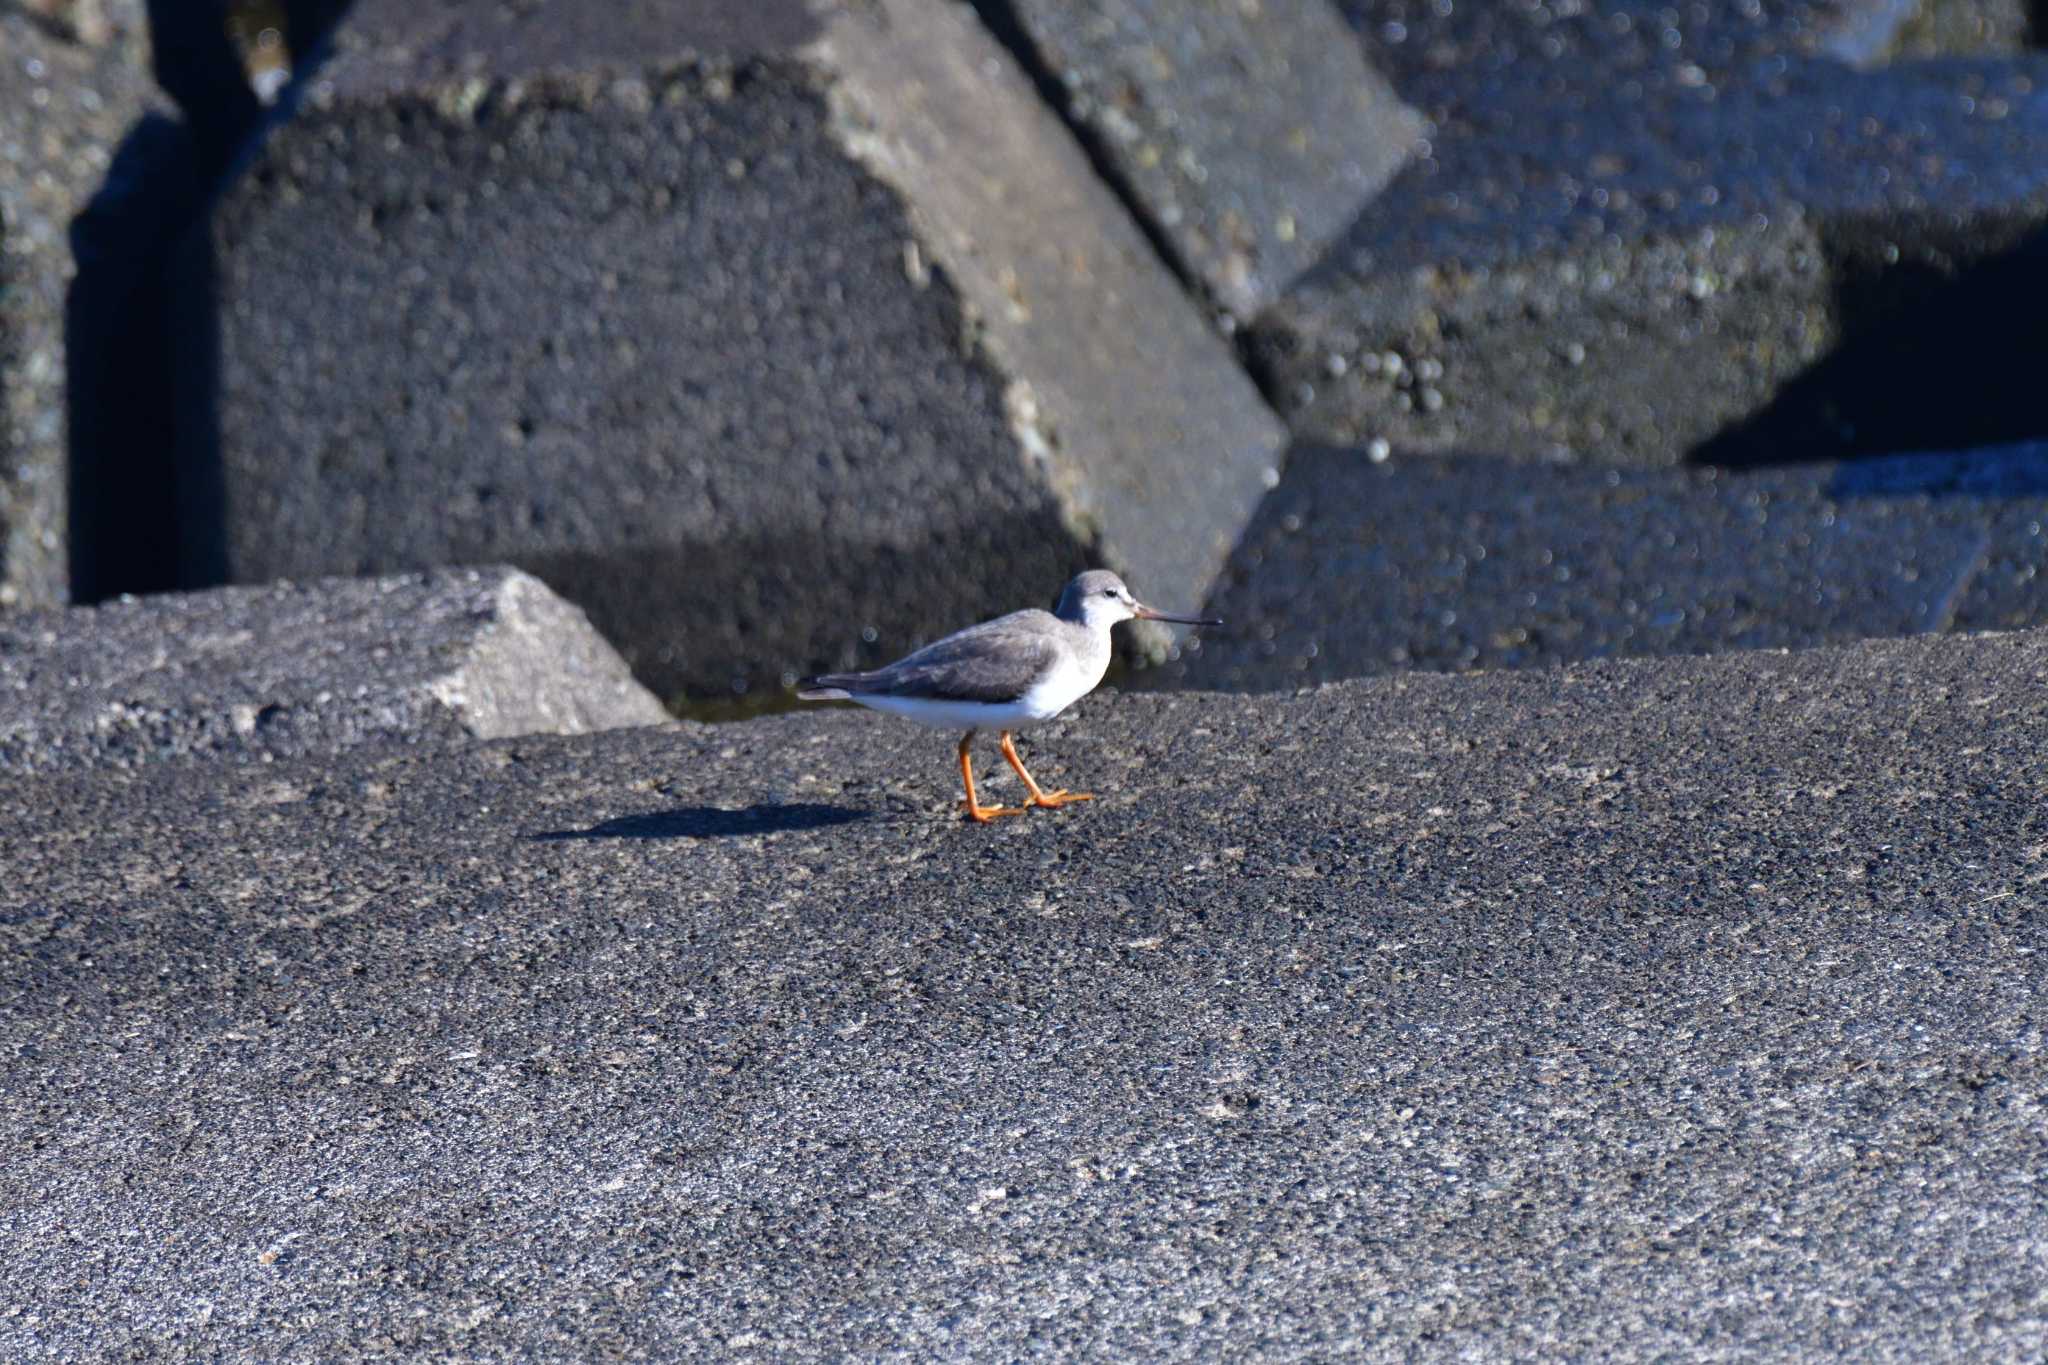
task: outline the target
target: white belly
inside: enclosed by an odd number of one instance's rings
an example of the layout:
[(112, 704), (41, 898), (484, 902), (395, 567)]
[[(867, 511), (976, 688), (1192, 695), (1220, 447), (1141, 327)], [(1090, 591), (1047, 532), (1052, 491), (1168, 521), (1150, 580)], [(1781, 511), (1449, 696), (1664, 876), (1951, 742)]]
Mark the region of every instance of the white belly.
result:
[(991, 703), (880, 696), (855, 696), (851, 699), (866, 707), (902, 717), (930, 728), (952, 730), (982, 729), (1020, 730), (1054, 717), (1094, 688), (1107, 669), (1107, 649), (1099, 665), (1075, 660), (1044, 675), (1015, 702)]
[(851, 699), (868, 708), (895, 715), (932, 728), (959, 731), (971, 729), (1020, 729), (1046, 718), (1035, 714), (1022, 702), (1002, 704), (879, 696), (856, 696)]

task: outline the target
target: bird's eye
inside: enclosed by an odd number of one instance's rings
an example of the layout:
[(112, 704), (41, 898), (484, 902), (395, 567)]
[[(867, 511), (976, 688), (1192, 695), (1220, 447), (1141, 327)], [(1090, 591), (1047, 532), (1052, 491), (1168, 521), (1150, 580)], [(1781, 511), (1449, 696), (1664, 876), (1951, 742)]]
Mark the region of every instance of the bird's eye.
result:
[(1118, 595), (1116, 589), (1112, 587), (1103, 589), (1103, 595), (1109, 597), (1113, 598)]

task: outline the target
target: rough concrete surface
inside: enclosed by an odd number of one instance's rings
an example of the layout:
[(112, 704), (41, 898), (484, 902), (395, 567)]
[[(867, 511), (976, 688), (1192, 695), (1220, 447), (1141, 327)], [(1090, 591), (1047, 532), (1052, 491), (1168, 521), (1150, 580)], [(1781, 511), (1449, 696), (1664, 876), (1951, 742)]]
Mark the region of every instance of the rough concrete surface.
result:
[(985, 0), (977, 8), (1001, 28), (1012, 28), (1072, 122), (1087, 130), (1090, 146), (1186, 270), (1240, 321), (1248, 321), (1321, 254), (1411, 155), (1422, 138), (1421, 119), (1366, 62), (1360, 45), (1329, 0), (1263, 0), (1254, 4), (1216, 4), (1202, 0)]
[(1416, 457), (1373, 464), (1365, 451), (1298, 449), (1238, 548), (1205, 612), (1228, 621), (1228, 629), (1202, 631), (1162, 668), (1133, 676), (1149, 685), (1262, 690), (1405, 669), (1525, 668), (1607, 656), (1809, 646), (1875, 636), (2048, 625), (2048, 448), (2032, 446), (1959, 455), (1902, 456), (1744, 472), (1524, 466), (1505, 476), (1491, 460)]
[(588, 17), (583, 6), (365, 4), (337, 34), (338, 55), (222, 204), (186, 284), (197, 311), (219, 307), (219, 374), (196, 374), (180, 430), (189, 482), (187, 581), (241, 581), (483, 560), (518, 562), (579, 603), (663, 696), (779, 686), (782, 675), (872, 662), (947, 627), (1049, 595), (1078, 566), (1106, 559), (1161, 599), (1200, 596), (1273, 475), (1283, 430), (1231, 356), (1004, 52), (962, 7), (912, 0), (813, 14), (794, 2), (746, 8), (689, 0)]
[[(2008, 0), (1780, 0), (1774, 4), (1708, 3), (1674, 7), (1665, 0), (1601, 0), (1600, 4), (1531, 5), (1505, 0), (1444, 4), (1436, 0), (1335, 0), (1366, 44), (1375, 64), (1403, 88), (1449, 90), (1488, 70), (1515, 79), (1512, 68), (1522, 67), (1553, 83), (1590, 86), (1617, 72), (1640, 76), (1693, 63), (1714, 74), (1734, 73), (1780, 57), (1825, 58), (1876, 65), (1898, 56), (1954, 56), (2018, 50), (2025, 42), (2023, 18), (1983, 19), (1981, 35), (1965, 15), (1997, 15)], [(1929, 35), (1908, 45), (1908, 37), (1924, 25), (1954, 41), (1945, 45)]]
[(0, 783), (9, 864), (0, 894), (0, 1046), (18, 1102), (0, 1107), (1, 1351), (21, 1356), (644, 1355), (1454, 1359), (1798, 1358), (2031, 1360), (2048, 1344), (2048, 1069), (2043, 1069), (2048, 636), (2032, 634), (1342, 685), (1296, 697), (1093, 697), (1029, 747), (1038, 775), (1097, 790), (1096, 804), (973, 828), (950, 809), (950, 743), (857, 711), (277, 765), (158, 767)]
[[(1879, 354), (1806, 399), (1814, 414), (1802, 458), (1890, 449), (1884, 429), (1827, 422), (1830, 404), (1916, 375), (1926, 395), (1965, 387), (1969, 443), (2041, 435), (2042, 421), (2006, 385), (1972, 378), (1975, 369), (2021, 374), (2048, 358), (2030, 338), (2011, 362), (1997, 303), (1931, 328), (1913, 310), (1951, 285), (2024, 249), (2048, 223), (2048, 58), (1905, 63), (1866, 73), (1763, 41), (1771, 26), (1738, 43), (1713, 23), (1695, 29), (1625, 6), (1609, 24), (1588, 13), (1542, 37), (1515, 24), (1396, 24), (1405, 37), (1371, 49), (1434, 127), (1428, 149), (1370, 203), (1345, 239), (1252, 329), (1255, 362), (1297, 432), (1317, 440), (1651, 464), (1675, 462), (1767, 408), (1788, 385), (1845, 342), (1874, 345)], [(1715, 458), (1784, 458), (1769, 442)], [(2031, 291), (2044, 279), (2037, 248), (2019, 288)]]
[(90, 6), (26, 8), (0, 3), (0, 253), (0, 457), (0, 606), (53, 605), (67, 600), (64, 319), (66, 290), (75, 270), (66, 235), (73, 219), (99, 187), (122, 137), (140, 114), (159, 103), (149, 74), (149, 47), (141, 0), (107, 0)]
[(19, 613), (0, 619), (0, 774), (127, 766), (200, 756), (251, 759), (330, 753), (368, 743), (440, 743), (542, 732), (569, 733), (664, 722), (668, 716), (579, 612), (523, 572), (456, 569), (374, 580), (339, 580), (117, 600), (98, 607)]

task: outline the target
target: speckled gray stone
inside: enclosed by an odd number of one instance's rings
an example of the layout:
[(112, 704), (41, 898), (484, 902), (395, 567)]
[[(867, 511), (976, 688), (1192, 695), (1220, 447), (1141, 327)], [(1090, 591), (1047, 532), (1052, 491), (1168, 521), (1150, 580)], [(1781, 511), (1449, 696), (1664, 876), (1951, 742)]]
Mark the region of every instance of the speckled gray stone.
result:
[(2048, 626), (2048, 446), (1960, 454), (1907, 456), (1744, 472), (1521, 466), (1455, 456), (1371, 462), (1365, 451), (1297, 449), (1206, 607), (1230, 625), (1197, 633), (1165, 667), (1132, 676), (1143, 684), (1265, 690), (1403, 669), (1527, 668), (1611, 656), (1810, 646), (1874, 636)]
[(1359, 43), (1328, 0), (1261, 0), (1254, 4), (1219, 4), (1206, 0), (1007, 0), (979, 7), (1007, 18), (1027, 42), (1034, 66), (1059, 93), (1069, 119), (1088, 131), (1090, 143), (1189, 274), (1240, 321), (1247, 321), (1318, 257), (1410, 156), (1422, 139), (1421, 121), (1366, 62)]
[(741, 9), (699, 0), (622, 7), (379, 3), (359, 6), (297, 120), (277, 131), (222, 204), (188, 284), (195, 308), (220, 307), (219, 407), (183, 414), (188, 581), (237, 581), (487, 559), (520, 563), (578, 602), (663, 697), (779, 688), (785, 675), (870, 662), (965, 621), (1052, 597), (1074, 568), (1106, 560), (1162, 600), (1199, 598), (1271, 479), (1284, 429), (1058, 122), (964, 6), (909, 0), (815, 14), (793, 0)]
[(859, 711), (274, 764), (259, 771), (204, 764), (0, 782), (0, 1043), (11, 1099), (0, 1107), (0, 1353), (10, 1358), (603, 1358), (1325, 1360), (2036, 1360), (2048, 1329), (2040, 1230), (2047, 1221), (2048, 637), (2032, 634), (1336, 685), (1301, 697), (1092, 697), (1027, 747), (1038, 777), (1095, 789), (1097, 803), (975, 828), (952, 810), (951, 740)]
[[(1866, 73), (1807, 55), (1764, 25), (1738, 40), (1726, 25), (1674, 26), (1634, 6), (1540, 32), (1500, 17), (1507, 6), (1479, 6), (1495, 23), (1355, 18), (1372, 33), (1398, 26), (1402, 42), (1377, 41), (1373, 57), (1433, 124), (1430, 150), (1375, 199), (1343, 242), (1254, 328), (1253, 357), (1297, 432), (1323, 441), (1642, 464), (1674, 463), (1757, 415), (1821, 358), (1843, 343), (1872, 345), (1923, 360), (1925, 394), (1947, 393), (1979, 367), (2006, 378), (2048, 358), (2028, 337), (2011, 356), (1997, 310), (1946, 320), (1948, 335), (1925, 336), (1915, 305), (2024, 245), (2048, 223), (2048, 57), (1901, 64)], [(1805, 395), (1813, 415), (1795, 449), (1761, 438), (1714, 452), (1727, 461), (1807, 459), (1897, 447), (1882, 428), (1833, 429), (1830, 405), (1888, 384), (1904, 363), (1876, 373), (1831, 371), (1834, 388)], [(1985, 382), (1949, 411), (2002, 429), (1954, 432), (1949, 441), (2011, 440), (2043, 431), (2007, 383)]]
[(662, 723), (668, 716), (579, 612), (529, 575), (501, 568), (130, 598), (90, 607), (16, 613), (0, 619), (0, 775), (128, 766), (197, 757), (255, 760), (334, 752), (369, 743), (439, 744), (533, 733), (569, 733)]

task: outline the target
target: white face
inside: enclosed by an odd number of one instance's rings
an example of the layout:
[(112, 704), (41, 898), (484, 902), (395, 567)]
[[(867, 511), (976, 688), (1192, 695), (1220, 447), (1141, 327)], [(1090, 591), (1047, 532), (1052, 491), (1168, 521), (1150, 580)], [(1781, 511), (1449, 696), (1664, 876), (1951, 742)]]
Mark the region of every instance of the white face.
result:
[(1092, 627), (1098, 625), (1109, 626), (1135, 618), (1138, 604), (1127, 588), (1119, 582), (1113, 581), (1092, 590), (1082, 597), (1081, 604), (1085, 623)]

